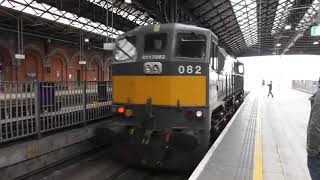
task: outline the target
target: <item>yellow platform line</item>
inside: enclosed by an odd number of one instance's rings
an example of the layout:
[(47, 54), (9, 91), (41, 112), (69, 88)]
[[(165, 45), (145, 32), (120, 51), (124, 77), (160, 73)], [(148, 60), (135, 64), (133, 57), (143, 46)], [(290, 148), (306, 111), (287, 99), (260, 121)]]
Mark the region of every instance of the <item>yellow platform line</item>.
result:
[(262, 148), (262, 142), (261, 144), (262, 139), (261, 134), (261, 126), (260, 107), (260, 101), (258, 98), (257, 109), (257, 116), (256, 123), (255, 144), (254, 163), (253, 176), (253, 180), (263, 180), (263, 165)]

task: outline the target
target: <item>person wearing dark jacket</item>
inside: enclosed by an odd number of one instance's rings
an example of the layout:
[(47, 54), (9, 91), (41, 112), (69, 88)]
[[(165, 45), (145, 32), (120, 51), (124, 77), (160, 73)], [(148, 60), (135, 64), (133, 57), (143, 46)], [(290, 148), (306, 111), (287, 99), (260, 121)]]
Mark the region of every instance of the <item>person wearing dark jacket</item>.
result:
[(307, 155), (308, 153), (307, 160), (308, 167), (310, 174), (311, 178), (314, 180), (320, 180), (320, 89), (318, 86), (318, 89), (314, 95), (310, 98), (311, 104), (311, 109), (309, 121), (307, 129)]
[(269, 87), (269, 89), (268, 98), (271, 93), (272, 97), (274, 97), (272, 91), (272, 82), (271, 80), (269, 84), (267, 84)]

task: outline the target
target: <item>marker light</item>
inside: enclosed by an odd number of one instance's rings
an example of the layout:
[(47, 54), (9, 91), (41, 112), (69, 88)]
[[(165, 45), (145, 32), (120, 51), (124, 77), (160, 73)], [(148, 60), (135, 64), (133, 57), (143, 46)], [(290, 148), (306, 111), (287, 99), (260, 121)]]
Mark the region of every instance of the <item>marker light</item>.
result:
[(196, 117), (198, 117), (198, 118), (202, 116), (203, 114), (203, 112), (201, 111), (196, 111)]
[(117, 112), (121, 114), (125, 112), (125, 107), (123, 106), (119, 106), (117, 110)]
[(193, 111), (190, 110), (189, 109), (186, 113), (189, 118), (192, 118), (193, 116)]

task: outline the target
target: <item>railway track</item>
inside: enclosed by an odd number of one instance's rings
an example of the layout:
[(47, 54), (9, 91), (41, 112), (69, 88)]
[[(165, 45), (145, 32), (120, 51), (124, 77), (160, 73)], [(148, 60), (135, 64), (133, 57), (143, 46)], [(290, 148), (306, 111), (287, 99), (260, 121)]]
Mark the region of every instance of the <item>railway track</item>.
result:
[(109, 148), (100, 148), (100, 149), (93, 151), (87, 153), (66, 161), (58, 164), (54, 166), (47, 168), (20, 178), (18, 179), (29, 180), (184, 180), (188, 178), (188, 174), (180, 174), (172, 172), (160, 171), (153, 171), (149, 169), (139, 169), (128, 167), (122, 163), (112, 159)]
[[(74, 158), (70, 159), (58, 164), (48, 168), (44, 169), (32, 174), (20, 178), (18, 179), (33, 180), (184, 180), (188, 179), (191, 172), (186, 173), (182, 173), (162, 171), (154, 171), (150, 169), (140, 169), (129, 167), (123, 163), (113, 160), (111, 156), (110, 148), (106, 147), (102, 147)], [(249, 93), (245, 93), (245, 97), (246, 95)]]
[(166, 172), (162, 171), (153, 172), (149, 170), (143, 169), (137, 169), (127, 168), (129, 169), (121, 170), (119, 172), (114, 175), (103, 180), (185, 180), (188, 178), (187, 174), (182, 174), (170, 172)]

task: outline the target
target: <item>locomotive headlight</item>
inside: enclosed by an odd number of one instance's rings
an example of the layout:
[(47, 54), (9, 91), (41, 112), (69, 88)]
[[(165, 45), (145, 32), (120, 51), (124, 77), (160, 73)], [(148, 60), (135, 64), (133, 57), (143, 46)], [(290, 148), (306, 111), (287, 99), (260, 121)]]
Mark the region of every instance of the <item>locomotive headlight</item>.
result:
[(161, 74), (162, 72), (162, 64), (159, 62), (145, 62), (143, 66), (143, 70), (145, 74)]
[(197, 115), (195, 116), (199, 118), (202, 117), (203, 113), (202, 111), (196, 111), (195, 115)]
[(159, 66), (158, 65), (154, 65), (153, 67), (153, 71), (156, 73), (160, 72), (159, 71)]
[(145, 65), (147, 66), (144, 66), (144, 72), (146, 73), (150, 73), (151, 71), (151, 67), (149, 65)]

